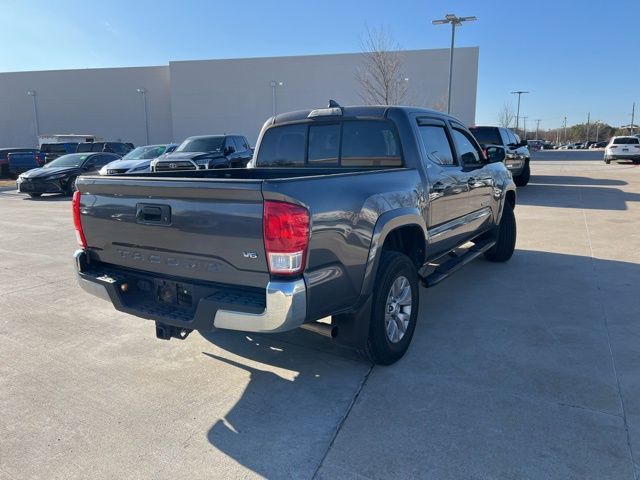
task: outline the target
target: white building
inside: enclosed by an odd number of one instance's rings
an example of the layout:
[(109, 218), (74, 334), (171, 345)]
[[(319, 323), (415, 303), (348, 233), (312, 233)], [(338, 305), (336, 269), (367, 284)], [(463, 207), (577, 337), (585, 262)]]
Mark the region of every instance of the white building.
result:
[[(361, 54), (345, 54), (170, 62), (167, 66), (0, 73), (0, 147), (37, 146), (37, 134), (70, 133), (94, 134), (109, 140), (130, 141), (137, 145), (145, 144), (148, 126), (149, 143), (179, 142), (189, 135), (230, 132), (244, 134), (254, 143), (264, 121), (273, 113), (274, 106), (280, 112), (325, 106), (331, 97), (344, 105), (361, 104), (360, 87), (354, 75), (361, 64)], [(405, 103), (439, 109), (446, 107), (449, 53), (448, 49), (404, 51), (402, 81), (407, 81), (407, 95)], [(452, 99), (452, 113), (468, 125), (475, 121), (478, 61), (478, 47), (456, 48), (454, 59), (454, 79)]]

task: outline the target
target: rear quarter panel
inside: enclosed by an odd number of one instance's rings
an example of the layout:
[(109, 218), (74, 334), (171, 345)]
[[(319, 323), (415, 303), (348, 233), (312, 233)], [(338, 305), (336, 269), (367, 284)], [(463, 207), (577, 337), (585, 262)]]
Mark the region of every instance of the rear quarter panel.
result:
[(308, 320), (313, 320), (348, 309), (358, 303), (369, 258), (369, 253), (376, 223), (382, 214), (391, 210), (403, 208), (419, 209), (425, 194), (420, 176), (416, 169), (398, 169), (324, 177), (297, 178), (288, 180), (264, 181), (263, 192), (265, 200), (276, 200), (298, 203), (308, 208), (311, 216), (311, 230), (307, 268), (304, 274), (308, 289)]

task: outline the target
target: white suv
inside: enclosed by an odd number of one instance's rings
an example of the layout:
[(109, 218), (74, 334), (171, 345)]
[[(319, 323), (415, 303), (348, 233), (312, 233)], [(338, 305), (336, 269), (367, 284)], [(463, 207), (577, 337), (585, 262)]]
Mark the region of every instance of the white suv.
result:
[(613, 160), (623, 160), (621, 159), (631, 160), (635, 163), (640, 163), (640, 139), (635, 136), (616, 136), (611, 138), (610, 143), (606, 146), (604, 154), (604, 160), (607, 165)]

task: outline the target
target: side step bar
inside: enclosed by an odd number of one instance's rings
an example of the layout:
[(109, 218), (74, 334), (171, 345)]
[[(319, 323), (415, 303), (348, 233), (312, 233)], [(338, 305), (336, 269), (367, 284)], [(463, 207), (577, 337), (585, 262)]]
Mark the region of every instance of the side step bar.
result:
[(422, 284), (427, 288), (434, 286), (441, 282), (465, 265), (484, 253), (495, 245), (496, 241), (493, 239), (488, 239), (475, 244), (471, 247), (463, 254), (459, 256), (453, 256), (448, 260), (437, 266), (437, 268), (430, 274), (422, 278)]

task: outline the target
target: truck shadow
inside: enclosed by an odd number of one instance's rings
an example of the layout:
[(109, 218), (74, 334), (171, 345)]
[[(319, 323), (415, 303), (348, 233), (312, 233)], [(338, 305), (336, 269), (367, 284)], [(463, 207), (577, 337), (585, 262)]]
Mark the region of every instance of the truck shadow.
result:
[[(400, 404), (420, 417), (425, 426), (424, 436), (433, 435), (433, 425), (445, 421), (438, 412), (460, 403), (459, 399), (421, 389), (419, 378), (446, 379), (553, 401), (568, 401), (591, 408), (599, 408), (603, 368), (590, 356), (600, 341), (593, 332), (604, 335), (601, 314), (586, 314), (585, 302), (594, 303), (591, 312), (601, 312), (596, 302), (612, 302), (618, 315), (609, 317), (613, 329), (630, 328), (638, 336), (640, 328), (632, 324), (639, 311), (630, 286), (640, 284), (640, 266), (632, 263), (594, 259), (590, 257), (518, 249), (512, 260), (504, 265), (479, 260), (466, 267), (464, 271), (431, 290), (422, 289), (418, 328), (407, 356), (395, 365), (381, 368), (388, 384), (379, 400), (368, 397), (367, 403), (376, 406), (371, 413), (386, 411), (384, 405)], [(266, 478), (311, 478), (331, 444), (334, 434), (371, 369), (370, 365), (345, 352), (333, 354), (330, 340), (297, 330), (286, 335), (257, 335), (234, 332), (220, 332), (202, 335), (219, 351), (202, 353), (210, 359), (249, 372), (249, 381), (241, 397), (223, 418), (214, 421), (207, 433), (207, 440), (216, 448), (246, 468)], [(384, 430), (408, 428), (392, 410), (384, 416), (377, 416), (370, 428), (389, 453), (403, 448), (395, 442), (399, 434), (384, 436)], [(484, 419), (469, 427), (477, 438), (493, 435), (486, 428), (509, 423), (513, 412), (505, 411), (504, 418)], [(605, 285), (604, 299), (594, 298), (599, 284)], [(453, 292), (464, 292), (464, 301), (452, 302)], [(467, 442), (466, 434), (454, 441)], [(553, 285), (549, 284), (550, 271), (553, 275)]]
[[(371, 367), (350, 350), (337, 351), (329, 339), (304, 331), (297, 331), (282, 335), (258, 335), (233, 332), (216, 332), (202, 336), (226, 353), (202, 352), (208, 358), (249, 372), (249, 382), (240, 399), (224, 417), (213, 424), (207, 433), (208, 442), (247, 468), (267, 478), (311, 478), (322, 459), (340, 422), (361, 382)], [(232, 354), (242, 358), (231, 359)]]
[(613, 187), (628, 185), (626, 181), (609, 179), (594, 179), (586, 177), (573, 176), (532, 175), (530, 182), (527, 186), (518, 189), (518, 204), (562, 208), (576, 208), (610, 210), (627, 210), (627, 202), (640, 202), (640, 193), (629, 192)]

